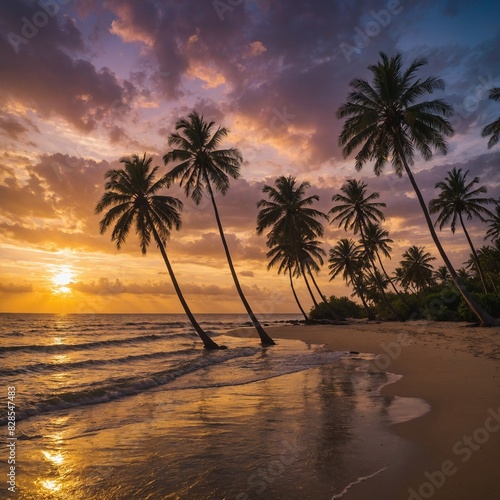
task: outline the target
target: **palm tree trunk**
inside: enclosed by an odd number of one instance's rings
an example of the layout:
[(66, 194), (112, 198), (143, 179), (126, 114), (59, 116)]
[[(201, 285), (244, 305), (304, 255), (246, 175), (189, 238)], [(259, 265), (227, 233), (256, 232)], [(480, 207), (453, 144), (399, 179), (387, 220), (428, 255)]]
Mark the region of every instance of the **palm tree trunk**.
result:
[(150, 217), (148, 215), (148, 221), (152, 230), (156, 242), (165, 262), (169, 275), (175, 290), (187, 316), (195, 330), (203, 342), (205, 348), (211, 350), (225, 348), (216, 344), (200, 326), (188, 306), (184, 298), (177, 281), (167, 255), (163, 244)]
[(475, 262), (483, 287), (485, 293), (488, 293), (485, 280), (483, 271), (476, 251), (474, 247), (471, 239), (466, 229), (461, 213), (459, 213), (459, 218), (464, 232), (472, 252), (473, 258)]
[(392, 279), (388, 274), (384, 266), (379, 253), (377, 251), (376, 253), (377, 257), (381, 268), (383, 273), (384, 273), (392, 287), (395, 292), (397, 296), (401, 297), (401, 298), (405, 304), (407, 304), (405, 299), (400, 293), (397, 289)]
[(275, 345), (275, 343), (269, 335), (265, 331), (253, 312), (243, 292), (233, 265), (228, 246), (225, 237), (215, 200), (214, 196), (208, 176), (205, 174), (205, 180), (211, 199), (214, 210), (216, 220), (222, 242), (230, 270), (236, 288), (242, 302), (250, 318), (253, 325), (257, 330), (263, 346), (268, 346)]
[(289, 267), (289, 272), (290, 284), (294, 298), (300, 310), (303, 315), (306, 322), (310, 321), (309, 320), (309, 319), (301, 305), (301, 304), (296, 293), (293, 283), (293, 282), (291, 270)]
[(351, 281), (354, 287), (357, 294), (361, 301), (367, 315), (368, 320), (373, 320), (377, 319), (376, 317), (366, 302), (364, 295), (357, 281), (357, 280), (352, 272), (348, 273), (350, 274)]
[(340, 315), (335, 311), (332, 308), (326, 297), (321, 291), (316, 281), (308, 263), (306, 263), (307, 269), (308, 272), (312, 280), (314, 285), (320, 296), (322, 300), (326, 305), (331, 315), (333, 320), (342, 321), (346, 319)]
[(429, 214), (425, 202), (403, 153), (398, 137), (396, 147), (402, 161), (405, 169), (422, 209), (432, 238), (440, 255), (444, 262), (457, 289), (465, 301), (469, 306), (479, 320), (480, 326), (497, 326), (498, 322), (476, 302), (465, 288), (451, 263), (440, 242)]
[(397, 321), (401, 321), (400, 316), (388, 300), (378, 275), (375, 263), (371, 254), (367, 248), (363, 225), (364, 225), (361, 220), (359, 227), (362, 240), (365, 250), (374, 272), (373, 274), (378, 288), (379, 288), (383, 301), (386, 306), (391, 312), (393, 319)]
[(490, 275), (489, 278), (491, 284), (494, 291), (494, 293), (498, 293), (498, 292), (493, 280), (492, 279)]
[(303, 268), (302, 269), (302, 275), (306, 284), (306, 286), (309, 292), (313, 302), (314, 306), (318, 309), (319, 309), (319, 305), (315, 298), (309, 283), (305, 272)]

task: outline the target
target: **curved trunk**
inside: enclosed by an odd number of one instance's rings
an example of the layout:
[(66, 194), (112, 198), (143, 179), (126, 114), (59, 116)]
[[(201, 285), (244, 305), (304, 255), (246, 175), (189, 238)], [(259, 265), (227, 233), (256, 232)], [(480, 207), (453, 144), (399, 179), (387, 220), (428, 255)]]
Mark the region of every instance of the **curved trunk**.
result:
[(367, 315), (368, 320), (373, 320), (377, 319), (373, 312), (372, 311), (367, 304), (362, 291), (358, 284), (357, 280), (352, 272), (349, 272), (350, 277), (353, 285), (357, 294), (361, 301)]
[(476, 251), (474, 247), (471, 239), (466, 229), (461, 213), (459, 213), (459, 217), (463, 230), (468, 242), (472, 252), (473, 258), (475, 262), (482, 285), (485, 293), (488, 293), (485, 280), (483, 271)]
[(205, 348), (210, 350), (217, 349), (221, 349), (222, 347), (215, 343), (200, 326), (189, 308), (183, 296), (173, 271), (163, 244), (150, 217), (148, 217), (148, 221), (152, 229), (155, 240), (162, 255), (174, 288), (187, 316), (195, 330), (203, 342)]
[(306, 286), (311, 296), (314, 306), (319, 309), (319, 305), (315, 298), (310, 286), (310, 285), (307, 279), (306, 272), (305, 274), (303, 267), (302, 270), (302, 275), (306, 284)]
[(405, 298), (397, 289), (392, 279), (388, 274), (384, 266), (379, 253), (377, 251), (376, 253), (377, 257), (383, 273), (384, 273), (392, 287), (398, 297), (400, 297), (403, 302), (407, 305), (409, 305), (408, 304)]
[(317, 291), (318, 291), (319, 295), (328, 308), (329, 311), (331, 315), (333, 320), (342, 321), (346, 319), (340, 315), (335, 311), (332, 308), (326, 297), (321, 291), (318, 285), (310, 268), (309, 264), (306, 263), (307, 269), (310, 276)]
[(404, 155), (398, 138), (396, 146), (405, 169), (422, 209), (432, 238), (440, 255), (448, 269), (453, 282), (463, 298), (477, 317), (481, 326), (497, 326), (498, 324), (494, 318), (488, 313), (476, 302), (465, 288), (451, 263), (438, 238), (433, 224), (429, 214), (424, 200)]
[(275, 343), (269, 335), (265, 331), (253, 312), (243, 292), (234, 268), (222, 226), (211, 185), (207, 175), (205, 174), (205, 179), (214, 210), (216, 220), (222, 242), (230, 270), (236, 288), (242, 302), (250, 318), (253, 325), (257, 330), (263, 346), (268, 346), (275, 345)]
[(303, 308), (302, 307), (295, 290), (292, 277), (291, 269), (289, 267), (289, 272), (290, 284), (294, 298), (300, 310), (303, 315), (306, 322), (310, 320), (309, 319), (306, 314)]
[(364, 222), (360, 221), (360, 230), (361, 236), (365, 250), (371, 265), (373, 269), (373, 275), (382, 297), (383, 302), (386, 306), (391, 312), (393, 319), (397, 321), (402, 321), (398, 313), (390, 303), (387, 298), (384, 291), (383, 286), (379, 278), (376, 268), (375, 263), (371, 254), (368, 250), (366, 245), (366, 241), (363, 229)]

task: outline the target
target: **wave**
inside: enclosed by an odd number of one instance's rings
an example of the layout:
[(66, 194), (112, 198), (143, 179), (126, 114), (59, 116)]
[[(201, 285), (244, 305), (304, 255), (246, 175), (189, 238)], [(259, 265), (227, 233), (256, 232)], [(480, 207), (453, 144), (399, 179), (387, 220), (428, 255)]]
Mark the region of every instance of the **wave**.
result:
[[(221, 364), (233, 359), (253, 356), (262, 349), (258, 347), (247, 347), (223, 351), (203, 352), (200, 356), (178, 367), (164, 371), (153, 373), (146, 377), (128, 377), (111, 380), (104, 383), (98, 382), (84, 390), (63, 392), (46, 399), (33, 403), (29, 407), (16, 412), (16, 421), (20, 421), (30, 417), (53, 411), (106, 402), (139, 393), (145, 390), (164, 385), (185, 375), (204, 369), (212, 365)], [(0, 425), (4, 425), (8, 421), (4, 418), (0, 420)]]
[[(153, 373), (147, 376), (118, 378), (95, 382), (85, 389), (62, 392), (46, 399), (24, 405), (23, 409), (16, 413), (16, 419), (21, 420), (48, 412), (99, 403), (103, 403), (139, 393), (143, 391), (168, 384), (167, 389), (180, 390), (242, 385), (294, 373), (327, 364), (331, 364), (348, 355), (349, 353), (326, 351), (279, 356), (272, 360), (272, 370), (259, 370), (259, 358), (254, 357), (263, 350), (259, 347), (243, 347), (223, 351), (203, 352), (195, 358), (185, 362), (180, 366), (163, 371)], [(224, 375), (217, 381), (217, 368), (222, 369)], [(207, 381), (206, 372), (207, 367), (211, 368), (211, 375)], [(243, 368), (238, 375), (233, 370), (238, 367)], [(250, 360), (244, 364), (238, 361), (246, 358)], [(0, 426), (7, 421), (0, 418)], [(139, 357), (147, 358), (147, 354)], [(228, 370), (231, 376), (227, 377)], [(239, 363), (235, 368), (234, 363)]]
[(0, 347), (0, 354), (20, 351), (27, 352), (40, 352), (49, 353), (70, 351), (81, 350), (94, 349), (102, 347), (115, 346), (137, 343), (150, 342), (181, 337), (194, 338), (194, 334), (184, 333), (176, 333), (178, 334), (158, 335), (153, 334), (121, 339), (107, 340), (83, 343), (76, 344), (26, 345), (21, 345), (4, 347)]
[(31, 374), (49, 371), (61, 372), (73, 369), (128, 363), (133, 363), (137, 361), (157, 359), (166, 358), (170, 358), (174, 356), (185, 355), (193, 352), (197, 349), (192, 348), (174, 351), (167, 351), (138, 355), (131, 355), (119, 358), (109, 359), (104, 359), (88, 360), (76, 362), (60, 363), (38, 363), (14, 369), (0, 369), (0, 377), (8, 377), (21, 374)]

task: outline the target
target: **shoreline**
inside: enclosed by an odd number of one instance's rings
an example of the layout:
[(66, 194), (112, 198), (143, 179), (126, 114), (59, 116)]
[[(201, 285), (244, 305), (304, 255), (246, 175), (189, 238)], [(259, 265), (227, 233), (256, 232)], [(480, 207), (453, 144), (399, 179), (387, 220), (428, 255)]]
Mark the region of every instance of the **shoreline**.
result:
[[(500, 362), (499, 328), (474, 328), (465, 323), (438, 323), (423, 321), (402, 323), (380, 323), (358, 322), (347, 325), (286, 325), (267, 328), (272, 338), (301, 340), (310, 344), (322, 344), (330, 350), (369, 353), (379, 356), (372, 364), (372, 369), (402, 375), (400, 379), (381, 388), (381, 395), (424, 399), (430, 406), (430, 411), (415, 419), (390, 425), (391, 432), (419, 446), (420, 452), (407, 465), (398, 468), (398, 477), (394, 477), (387, 471), (352, 487), (345, 497), (357, 500), (400, 499), (419, 500), (425, 498), (448, 500), (479, 498), (483, 500), (496, 500), (500, 492), (497, 475), (500, 463)], [(252, 337), (257, 336), (252, 328), (239, 328), (226, 333), (231, 336)]]

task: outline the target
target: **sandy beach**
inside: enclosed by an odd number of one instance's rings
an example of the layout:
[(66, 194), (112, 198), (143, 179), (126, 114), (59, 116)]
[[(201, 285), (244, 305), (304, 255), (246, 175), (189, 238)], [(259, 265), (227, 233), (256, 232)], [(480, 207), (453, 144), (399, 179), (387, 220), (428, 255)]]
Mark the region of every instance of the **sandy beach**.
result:
[[(298, 339), (315, 344), (325, 344), (329, 349), (373, 353), (379, 356), (372, 364), (372, 369), (399, 374), (403, 376), (398, 382), (382, 387), (381, 394), (421, 398), (428, 402), (431, 408), (423, 417), (390, 426), (392, 432), (416, 445), (418, 452), (392, 475), (389, 468), (371, 479), (354, 485), (346, 492), (344, 498), (356, 500), (426, 499), (430, 498), (447, 500), (468, 499), (495, 500), (500, 496), (500, 482), (498, 476), (500, 461), (500, 328), (484, 329), (471, 327), (464, 323), (434, 323), (419, 321), (410, 323), (371, 323), (364, 322), (343, 326), (314, 325), (310, 326), (284, 326), (270, 329), (270, 333), (277, 339)], [(248, 336), (248, 330), (243, 329), (231, 332), (237, 336)], [(394, 456), (391, 461), (397, 464), (399, 457)]]

